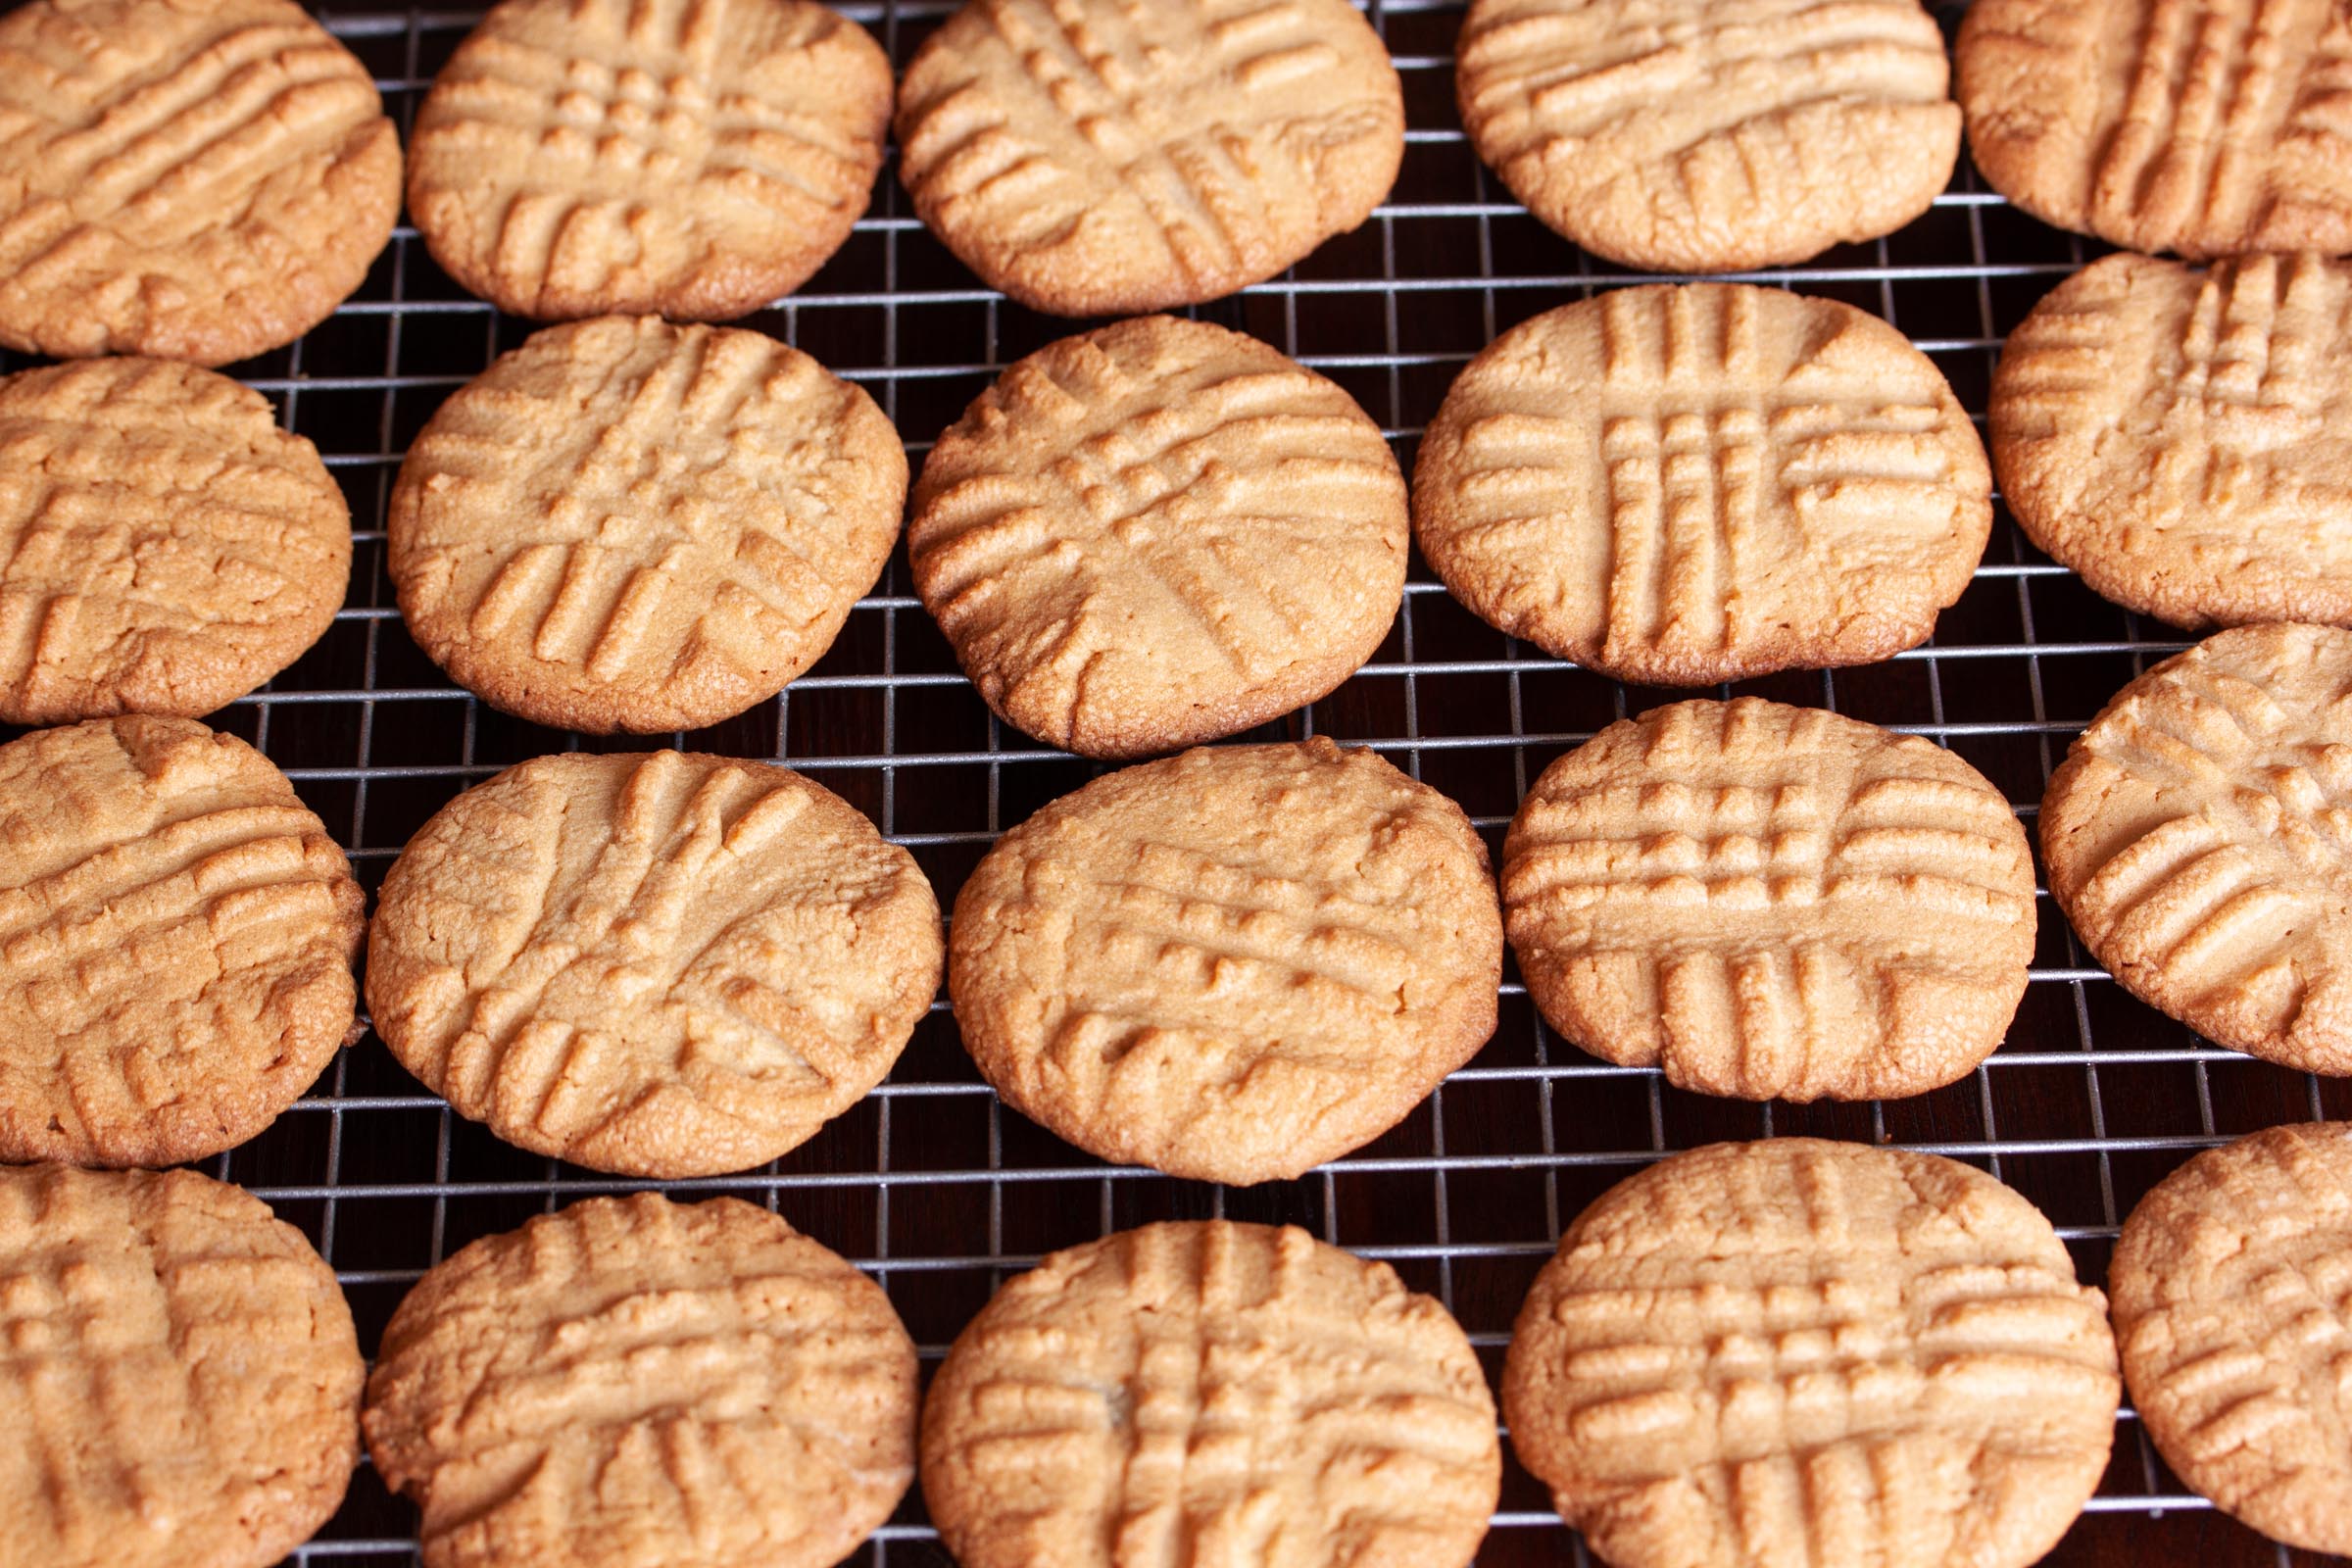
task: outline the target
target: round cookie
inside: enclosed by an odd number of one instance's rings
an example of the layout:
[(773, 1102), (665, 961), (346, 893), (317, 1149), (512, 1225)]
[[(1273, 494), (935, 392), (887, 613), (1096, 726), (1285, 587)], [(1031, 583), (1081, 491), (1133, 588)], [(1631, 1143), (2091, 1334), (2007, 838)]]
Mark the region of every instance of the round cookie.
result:
[(1245, 7), (1202, 0), (970, 0), (927, 40), (906, 71), (897, 121), (904, 179), (919, 217), (984, 281), (1031, 308), (1065, 316), (1131, 315), (1213, 300), (1280, 273), (1333, 235), (1357, 228), (1392, 189), (1405, 146), (1401, 83), (1379, 35), (1348, 0), (1275, 0)]
[(1480, 156), (1541, 221), (1600, 258), (1650, 270), (1712, 271), (1802, 263), (1837, 244), (1878, 238), (1910, 223), (1946, 187), (1958, 158), (1962, 116), (1947, 96), (1949, 69), (1940, 29), (1916, 0), (1474, 0), (1457, 42), (1456, 86), (1462, 120)]
[(2098, 1290), (2078, 1285), (2071, 1257), (2046, 1217), (1984, 1171), (1932, 1155), (1803, 1138), (1709, 1146), (1663, 1160), (1613, 1187), (1573, 1222), (1522, 1306), (1506, 1360), (1502, 1400), (1515, 1451), (1610, 1568), (1772, 1568), (1801, 1542), (1808, 1561), (1901, 1568), (2019, 1568), (2041, 1559), (2075, 1520), (2106, 1469), (2119, 1402), (2115, 1348)]
[(323, 319), (358, 287), (389, 238), (400, 207), (401, 147), (367, 68), (290, 0), (30, 0), (0, 19), (0, 347), (64, 358), (125, 353), (222, 366), (288, 344)]
[(1383, 1564), (1466, 1568), (1498, 1498), (1500, 1459), (1493, 1399), (1467, 1337), (1436, 1299), (1409, 1292), (1387, 1264), (1363, 1261), (1299, 1230), (1221, 1221), (1154, 1224), (1060, 1251), (1004, 1285), (956, 1340), (929, 1389), (921, 1430), (924, 1497), (944, 1543), (962, 1568), (1082, 1568), (1216, 1559), (1287, 1568)]
[(2188, 629), (2275, 620), (2352, 621), (2352, 388), (2337, 368), (2352, 356), (2352, 267), (2314, 256), (2237, 258), (2204, 270), (2121, 252), (2102, 259), (2047, 294), (2007, 339), (1990, 392), (1989, 438), (2003, 495), (2031, 539), (2110, 600)]
[(185, 719), (128, 715), (26, 734), (0, 750), (0, 1163), (57, 1159), (84, 1165), (166, 1165), (205, 1158), (251, 1139), (307, 1090), (354, 1030), (356, 988), (350, 967), (363, 932), (364, 899), (343, 853), (273, 764), (244, 742)]
[(189, 1171), (102, 1173), (46, 1165), (0, 1168), (0, 1383), (9, 1393), (10, 1440), (0, 1446), (0, 1568), (271, 1568), (336, 1512), (359, 1455), (359, 1402), (365, 1371), (351, 1315), (332, 1272), (303, 1237), (244, 1191)]
[(2343, 73), (2352, 66), (2352, 13), (2337, 0), (1983, 0), (1968, 7), (1957, 40), (1959, 89), (1972, 154), (1987, 181), (2012, 203), (2051, 223), (2140, 252), (2170, 251), (2199, 259), (2243, 252), (2352, 252), (2352, 141), (2332, 108)]
[(1546, 1020), (1576, 1047), (1619, 1065), (1658, 1066), (1680, 1088), (1755, 1100), (1899, 1099), (1962, 1078), (1997, 1049), (2026, 988), (2036, 929), (2034, 865), (2025, 833), (2007, 800), (1972, 766), (1938, 746), (1832, 713), (1752, 699), (1678, 703), (1612, 725), (1545, 769), (1523, 803), (1506, 839), (1502, 886), (1508, 935), (1531, 994)]
[(133, 710), (195, 717), (222, 707), (283, 670), (323, 634), (344, 599), (352, 552), (349, 507), (310, 441), (280, 428), (269, 401), (231, 379), (184, 365), (142, 359), (105, 359), (32, 369), (0, 380), (0, 719), (17, 724), (54, 723)]
[(424, 1568), (830, 1568), (887, 1520), (914, 1476), (916, 1349), (880, 1287), (771, 1212), (726, 1197), (688, 1206), (645, 1193), (585, 1200), (472, 1244), (425, 1274), (390, 1320), (368, 1391), (365, 1426), (370, 1454), (388, 1486), (418, 1501)]
[(2352, 631), (2283, 623), (2228, 630), (2154, 667), (2124, 688), (2073, 744), (2045, 793), (2038, 824), (2051, 894), (2090, 952), (2130, 992), (2220, 1045), (2308, 1072), (2352, 1074), (2352, 918), (2342, 893), (2352, 875), (2341, 801), (2352, 786)]
[(434, 261), (467, 289), (512, 314), (552, 321), (624, 312), (707, 321), (743, 316), (799, 287), (841, 247), (869, 202), (892, 106), (892, 70), (880, 46), (857, 24), (813, 0), (502, 0), (451, 55), (417, 112), (410, 155), (408, 206)]
[(2352, 1286), (2352, 1124), (2320, 1123), (2273, 1128), (2197, 1155), (2145, 1195), (2124, 1225), (2109, 1272), (2117, 1338), (2132, 1401), (2168, 1467), (2229, 1513), (2278, 1541), (2323, 1553), (2352, 1553), (2352, 1448), (2338, 1304)]
[(1884, 320), (1836, 302), (1734, 283), (1625, 288), (1539, 316), (1502, 335), (1461, 372), (1424, 437), (1414, 472), (1413, 524), (1424, 555), (1459, 600), (1498, 629), (1632, 684), (1697, 687), (1780, 670), (1875, 662), (1923, 642), (1969, 583), (1990, 532), (1990, 472), (1971, 420), (1933, 363)]
[(1094, 758), (1129, 759), (1231, 735), (1318, 700), (1350, 676), (1381, 645), (1400, 606), (1409, 538), (1403, 480), (1379, 427), (1340, 387), (1254, 339), (1205, 323), (1161, 317), (1130, 320), (1056, 342), (1009, 368), (935, 444), (916, 486), (907, 541), (915, 586), (989, 707), (1025, 733)]
[(1237, 1186), (1292, 1176), (1365, 1145), (1396, 1124), (1487, 1041), (1494, 1028), (1503, 934), (1484, 846), (1459, 807), (1366, 751), (1344, 752), (1320, 736), (1303, 744), (1201, 749), (1108, 775), (1047, 807), (1002, 838), (963, 885), (953, 921), (949, 987), (964, 1043), (983, 1074), (1012, 1107), (1100, 1157)]
[(398, 1059), (455, 1109), (514, 1145), (598, 1170), (673, 1179), (749, 1169), (797, 1147), (885, 1077), (936, 994), (943, 956), (938, 904), (911, 856), (884, 841), (858, 809), (798, 773), (770, 764), (666, 752), (616, 755), (562, 754), (526, 761), (461, 795), (420, 828), (384, 878), (369, 945), (366, 987), (374, 1026)]
[(595, 733), (689, 730), (726, 719), (773, 696), (822, 656), (887, 561), (899, 531), (908, 469), (897, 432), (867, 395), (798, 351), (755, 331), (667, 323), (651, 317), (607, 318), (541, 330), (445, 402), (406, 454), (387, 516), (387, 563), (411, 635), (456, 680), (497, 707), (547, 725)]

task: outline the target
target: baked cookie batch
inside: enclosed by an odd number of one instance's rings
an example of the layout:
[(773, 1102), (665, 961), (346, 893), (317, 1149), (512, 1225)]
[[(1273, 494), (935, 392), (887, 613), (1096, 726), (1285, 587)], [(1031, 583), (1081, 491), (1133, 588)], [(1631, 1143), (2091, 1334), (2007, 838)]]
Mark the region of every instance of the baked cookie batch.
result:
[[(1515, 325), (1462, 370), (1405, 471), (1345, 390), (1248, 335), (1165, 314), (1270, 278), (1371, 216), (1401, 166), (1404, 95), (1378, 33), (1344, 0), (969, 0), (897, 81), (871, 36), (814, 0), (504, 0), (455, 51), (419, 109), (405, 162), (406, 209), (452, 278), (544, 328), (446, 401), (408, 451), (388, 507), (387, 566), (416, 644), (485, 703), (595, 735), (702, 729), (771, 699), (823, 655), (905, 533), (914, 587), (990, 710), (1030, 736), (1118, 767), (1005, 832), (943, 911), (924, 871), (847, 802), (779, 764), (666, 750), (531, 760), (450, 801), (387, 872), (371, 924), (346, 856), (262, 754), (196, 721), (286, 669), (332, 621), (351, 567), (350, 513), (317, 452), (218, 368), (293, 341), (359, 286), (401, 208), (404, 157), (366, 70), (290, 0), (31, 0), (0, 21), (0, 346), (67, 359), (0, 381), (0, 719), (38, 728), (0, 755), (0, 1568), (267, 1568), (333, 1514), (362, 1449), (416, 1506), (427, 1568), (824, 1568), (889, 1521), (912, 1483), (964, 1568), (1469, 1563), (1501, 1494), (1497, 1402), (1463, 1329), (1391, 1271), (1292, 1229), (1211, 1220), (1108, 1234), (1005, 1282), (919, 1391), (915, 1347), (879, 1286), (770, 1212), (730, 1199), (593, 1198), (462, 1249), (415, 1285), (368, 1367), (331, 1269), (253, 1197), (184, 1169), (260, 1132), (362, 1031), (357, 1004), (406, 1068), (510, 1145), (627, 1178), (723, 1177), (789, 1152), (885, 1079), (944, 983), (971, 1060), (1007, 1104), (1099, 1157), (1234, 1186), (1296, 1177), (1392, 1129), (1493, 1035), (1506, 945), (1544, 1019), (1588, 1054), (1717, 1097), (1886, 1100), (1962, 1079), (2002, 1043), (2037, 932), (2033, 850), (2008, 800), (1949, 751), (1829, 712), (1747, 698), (1682, 701), (1614, 723), (1532, 782), (1494, 863), (1460, 807), (1373, 755), (1324, 740), (1210, 747), (1326, 697), (1388, 636), (1415, 543), (1457, 599), (1496, 628), (1630, 684), (1686, 688), (1881, 660), (1923, 643), (1973, 577), (2000, 491), (2033, 540), (2116, 603), (2213, 637), (2133, 680), (2072, 746), (2036, 820), (2052, 897), (2121, 984), (2221, 1046), (2324, 1074), (2352, 1063), (2352, 175), (2340, 107), (2352, 14), (2329, 0), (1976, 0), (1950, 57), (1917, 0), (1473, 0), (1458, 42), (1458, 106), (1475, 149), (1544, 224), (1619, 265), (1710, 273), (1799, 262), (1918, 218), (1970, 148), (1991, 184), (2043, 220), (2131, 248), (2053, 289), (2006, 344), (1984, 441), (1933, 362), (1871, 314), (1733, 279), (1617, 288)], [(2102, 1297), (2035, 1207), (1989, 1174), (1926, 1153), (1791, 1138), (1695, 1149), (1630, 1176), (1575, 1218), (1525, 1300), (1499, 1383), (1516, 1454), (1610, 1568), (2023, 1567), (2056, 1544), (2100, 1481), (2124, 1392), (2180, 1478), (2283, 1544), (2351, 1551), (2352, 1125), (2309, 1123), (2202, 1152), (2150, 1192), (2124, 1227)], [(862, 390), (738, 318), (806, 281), (864, 214), (893, 129), (914, 212), (985, 284), (1048, 314), (1122, 315), (1011, 365), (909, 471), (902, 435)]]

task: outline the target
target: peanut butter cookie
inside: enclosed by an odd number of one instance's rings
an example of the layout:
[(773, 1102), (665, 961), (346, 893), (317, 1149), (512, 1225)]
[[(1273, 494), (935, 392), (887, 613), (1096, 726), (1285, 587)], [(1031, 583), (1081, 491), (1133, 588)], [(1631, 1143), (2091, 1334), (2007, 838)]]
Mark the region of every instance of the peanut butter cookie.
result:
[(2102, 1295), (2078, 1284), (2071, 1256), (2046, 1218), (2010, 1188), (1976, 1168), (1931, 1155), (1802, 1138), (1709, 1146), (1669, 1158), (1613, 1187), (1574, 1221), (1523, 1305), (1505, 1365), (1503, 1402), (1515, 1450), (1598, 1556), (1615, 1568), (1778, 1568), (1800, 1542), (1807, 1561), (1904, 1568), (2026, 1568), (2056, 1544), (2097, 1487), (2111, 1449), (2121, 1388)]
[(456, 49), (417, 112), (411, 154), (408, 205), (434, 260), (465, 286), (508, 312), (548, 321), (620, 313), (712, 321), (742, 316), (798, 287), (843, 244), (870, 199), (892, 105), (892, 71), (881, 49), (859, 25), (813, 0), (503, 0)]
[(914, 1475), (916, 1350), (880, 1287), (769, 1211), (725, 1197), (690, 1205), (642, 1193), (589, 1200), (472, 1244), (423, 1277), (391, 1319), (368, 1391), (365, 1426), (370, 1452), (387, 1485), (417, 1499), (425, 1568), (832, 1568), (888, 1518)]
[(1967, 762), (1934, 744), (1824, 711), (1745, 699), (1676, 704), (1613, 725), (1545, 769), (1523, 803), (1506, 842), (1502, 884), (1510, 939), (1538, 1007), (1572, 1044), (1615, 1063), (1660, 1067), (1678, 1087), (1750, 1099), (1892, 1099), (1921, 1093), (1966, 1075), (1998, 1047), (2027, 986), (2035, 931), (2034, 867), (2026, 836), (2010, 804)]
[(1391, 190), (1405, 147), (1401, 84), (1380, 38), (1355, 6), (1336, 0), (970, 0), (928, 39), (906, 71), (898, 118), (903, 175), (918, 215), (983, 281), (1032, 308), (1067, 316), (1138, 314), (1214, 299), (1280, 273), (1334, 234), (1357, 228)]
[(771, 764), (664, 751), (648, 754), (561, 754), (524, 762), (461, 795), (420, 829), (385, 877), (369, 945), (367, 987), (374, 1026), (397, 1057), (456, 1109), (522, 1148), (615, 1173), (672, 1178), (744, 1170), (795, 1148), (886, 1076), (937, 990), (943, 953), (937, 903), (913, 858), (885, 841), (854, 807), (799, 774)]
[(1400, 606), (1409, 537), (1403, 480), (1379, 427), (1341, 388), (1254, 339), (1209, 324), (1157, 316), (1061, 340), (1014, 365), (936, 443), (917, 483), (907, 540), (916, 588), (984, 699), (1004, 719), (1034, 736), (1096, 758), (1132, 758), (1231, 735), (1318, 700), (1342, 683), (1379, 648)]
[(252, 357), (299, 338), (357, 289), (389, 238), (399, 211), (402, 159), (397, 134), (366, 67), (291, 0), (29, 0), (0, 19), (0, 346), (63, 358), (126, 353), (218, 366)]
[(89, 1172), (59, 1165), (0, 1166), (0, 1376), (11, 1436), (0, 1447), (0, 1568), (272, 1568), (335, 1514), (359, 1456), (359, 1398), (365, 1374), (352, 1318), (333, 1272), (300, 1233), (244, 1191), (189, 1171)]
[(2352, 918), (2342, 892), (2352, 877), (2345, 803), (2352, 794), (2352, 630), (2280, 623), (2225, 631), (2151, 669), (2122, 690), (2074, 743), (2046, 790), (2038, 824), (2051, 894), (2094, 956), (2131, 992), (2223, 1046), (2307, 1071), (2352, 1074)]
[(310, 1087), (354, 1030), (356, 987), (350, 967), (363, 931), (363, 895), (343, 853), (274, 765), (246, 743), (183, 718), (127, 715), (27, 734), (0, 747), (0, 1161), (61, 1160), (91, 1165), (167, 1165), (215, 1155), (256, 1135)]
[(1460, 374), (1423, 439), (1414, 474), (1413, 520), (1422, 551), (1458, 599), (1497, 628), (1624, 681), (1694, 687), (1786, 669), (1874, 662), (1921, 643), (1969, 583), (1990, 532), (1990, 472), (1974, 426), (1936, 366), (1886, 321), (1839, 303), (1741, 284), (1624, 288), (1542, 315), (1503, 334)]
[(1366, 751), (1345, 752), (1320, 737), (1301, 745), (1204, 748), (1111, 774), (1048, 807), (1003, 837), (964, 885), (956, 906), (949, 985), (966, 1049), (1006, 1102), (1093, 1153), (1196, 1178), (1241, 1184), (1294, 1176), (1385, 1133), (1486, 1042), (1495, 1025), (1501, 929), (1484, 846), (1459, 807)]
[(1298, 1230), (1219, 1221), (1151, 1225), (1058, 1252), (1004, 1286), (954, 1344), (928, 1394), (921, 1436), (924, 1497), (945, 1543), (963, 1568), (1120, 1568), (1137, 1563), (1249, 1562), (1270, 1568), (1342, 1568), (1379, 1563), (1466, 1568), (1486, 1530), (1499, 1488), (1500, 1457), (1492, 1397), (1468, 1339), (1437, 1300), (1408, 1291), (1386, 1264), (1364, 1262)]

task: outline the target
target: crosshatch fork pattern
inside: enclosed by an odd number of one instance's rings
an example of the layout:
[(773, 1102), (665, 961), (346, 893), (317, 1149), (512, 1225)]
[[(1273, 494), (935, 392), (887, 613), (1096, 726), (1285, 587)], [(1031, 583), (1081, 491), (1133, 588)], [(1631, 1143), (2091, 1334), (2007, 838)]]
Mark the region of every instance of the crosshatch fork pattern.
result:
[[(2087, 1279), (2102, 1276), (2117, 1223), (2140, 1194), (2196, 1149), (2278, 1121), (2352, 1113), (2352, 1090), (2216, 1051), (2123, 994), (2082, 953), (2044, 895), (2034, 978), (2005, 1049), (1967, 1081), (1911, 1102), (1797, 1107), (1710, 1101), (1581, 1055), (1542, 1026), (1512, 972), (1495, 1040), (1400, 1127), (1361, 1152), (1293, 1183), (1233, 1192), (1100, 1165), (1003, 1110), (969, 1067), (940, 1001), (888, 1084), (774, 1167), (676, 1188), (761, 1200), (882, 1279), (931, 1364), (1002, 1278), (1047, 1251), (1152, 1219), (1208, 1215), (1298, 1223), (1445, 1298), (1495, 1371), (1514, 1312), (1564, 1222), (1606, 1186), (1665, 1151), (1774, 1132), (1879, 1140), (1949, 1154), (1991, 1168), (2053, 1215)], [(383, 568), (382, 512), (401, 453), (442, 398), (527, 333), (448, 282), (405, 223), (356, 298), (295, 347), (233, 368), (318, 444), (352, 500), (357, 546), (350, 601), (322, 644), (266, 690), (218, 715), (287, 768), (373, 888), (407, 836), (459, 788), (532, 755), (592, 743), (504, 717), (451, 687), (406, 638)], [(1653, 280), (1590, 259), (1541, 228), (1475, 164), (1451, 103), (1456, 0), (1369, 0), (1405, 81), (1410, 142), (1397, 191), (1370, 221), (1282, 277), (1195, 314), (1256, 334), (1349, 387), (1410, 462), (1414, 439), (1461, 364), (1505, 327), (1604, 285)], [(922, 860), (946, 903), (996, 833), (1098, 771), (993, 723), (911, 593), (902, 552), (823, 662), (777, 700), (688, 744), (791, 762), (846, 795)], [(346, 1284), (367, 1348), (418, 1272), (462, 1244), (581, 1196), (635, 1187), (510, 1150), (446, 1111), (368, 1038), (267, 1134), (206, 1168), (257, 1191), (318, 1243)], [(2110, 694), (2185, 640), (2106, 605), (2027, 546), (2004, 513), (1978, 577), (1929, 646), (1878, 666), (1744, 682), (1733, 690), (1826, 707), (1949, 744), (2030, 814), (2067, 743)], [(1601, 726), (1670, 696), (1624, 689), (1483, 628), (1416, 563), (1397, 623), (1368, 668), (1310, 710), (1250, 738), (1317, 733), (1367, 745), (1462, 803), (1495, 847), (1514, 805), (1546, 762)], [(1001, 367), (1069, 330), (985, 291), (921, 229), (886, 165), (872, 211), (839, 258), (781, 307), (751, 319), (868, 388), (921, 454)], [(1965, 165), (1950, 192), (1899, 235), (1759, 275), (1882, 314), (1934, 357), (1980, 418), (1999, 336), (2097, 248), (2045, 228), (1987, 194)], [(2239, 1564), (2296, 1561), (2183, 1494), (2127, 1413), (2101, 1493), (2053, 1562)], [(382, 0), (327, 0), (326, 21), (368, 63), (404, 131), (425, 85), (478, 13), (386, 9)], [(364, 1467), (343, 1511), (296, 1562), (409, 1565), (413, 1515)], [(1587, 1560), (1515, 1464), (1480, 1563), (1486, 1568)], [(855, 0), (846, 6), (904, 64), (951, 0)], [(914, 1497), (856, 1561), (891, 1568), (942, 1568), (945, 1558)]]

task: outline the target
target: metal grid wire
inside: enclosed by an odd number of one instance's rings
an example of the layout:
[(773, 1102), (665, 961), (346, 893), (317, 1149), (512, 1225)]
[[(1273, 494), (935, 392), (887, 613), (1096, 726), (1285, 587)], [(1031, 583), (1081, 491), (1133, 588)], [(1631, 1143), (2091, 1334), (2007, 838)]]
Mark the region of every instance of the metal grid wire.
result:
[[(941, 999), (889, 1082), (786, 1159), (741, 1177), (670, 1185), (762, 1200), (883, 1281), (930, 1366), (1002, 1279), (1051, 1250), (1156, 1218), (1215, 1215), (1298, 1223), (1443, 1297), (1496, 1372), (1514, 1311), (1564, 1223), (1604, 1187), (1663, 1152), (1714, 1140), (1801, 1133), (1895, 1144), (1975, 1161), (2016, 1186), (2057, 1221), (2086, 1279), (2101, 1279), (2119, 1216), (2191, 1151), (2274, 1122), (2352, 1112), (2344, 1088), (2215, 1050), (2125, 995), (2085, 956), (2046, 900), (2033, 979), (2006, 1048), (1961, 1084), (1900, 1103), (1796, 1106), (1709, 1100), (1583, 1055), (1545, 1029), (1511, 974), (1495, 1039), (1399, 1127), (1363, 1151), (1298, 1181), (1237, 1192), (1100, 1164), (1001, 1108), (964, 1057)], [(514, 761), (590, 742), (496, 714), (450, 685), (405, 636), (382, 566), (383, 507), (404, 447), (442, 398), (528, 331), (452, 285), (404, 224), (358, 296), (293, 347), (235, 369), (318, 444), (351, 498), (358, 545), (348, 604), (321, 644), (278, 681), (216, 718), (273, 757), (347, 846), (371, 891), (410, 833), (458, 790)], [(1453, 110), (1451, 50), (1461, 6), (1442, 0), (1369, 0), (1405, 83), (1410, 128), (1403, 174), (1388, 206), (1286, 276), (1196, 313), (1256, 334), (1345, 384), (1383, 423), (1404, 461), (1458, 367), (1505, 327), (1605, 285), (1638, 281), (1546, 233), (1477, 166)], [(756, 712), (671, 744), (789, 761), (850, 798), (921, 860), (946, 904), (997, 832), (1099, 771), (993, 721), (909, 591), (903, 553), (816, 668)], [(267, 1134), (213, 1164), (309, 1231), (348, 1288), (367, 1348), (417, 1274), (460, 1245), (584, 1195), (638, 1187), (508, 1149), (420, 1090), (370, 1037)], [(1938, 740), (1984, 770), (2031, 819), (2054, 760), (2105, 698), (2181, 640), (2103, 603), (2030, 548), (2003, 514), (1977, 579), (1927, 647), (1866, 669), (1787, 675), (1725, 688), (1821, 706)], [(1628, 690), (1490, 630), (1455, 605), (1416, 560), (1399, 618), (1373, 662), (1333, 696), (1252, 739), (1322, 733), (1370, 746), (1464, 804), (1494, 847), (1525, 787), (1554, 756), (1664, 694)], [(873, 392), (917, 456), (1004, 364), (1072, 329), (984, 290), (922, 230), (886, 166), (872, 210), (841, 256), (800, 293), (752, 320)], [(2047, 288), (2093, 254), (1984, 191), (1965, 160), (1952, 189), (1899, 235), (1752, 277), (1858, 304), (1896, 324), (1936, 361), (1980, 419), (1998, 340)], [(2100, 1495), (2051, 1562), (2284, 1563), (2290, 1558), (2183, 1493), (2126, 1412)], [(368, 63), (404, 131), (424, 87), (478, 12), (393, 12), (330, 0), (326, 22)], [(341, 1514), (293, 1560), (307, 1564), (409, 1564), (413, 1516), (364, 1466)], [(1586, 1562), (1586, 1554), (1514, 1463), (1481, 1564)], [(915, 1497), (855, 1561), (904, 1568), (947, 1563)], [(948, 0), (848, 4), (903, 66)]]

